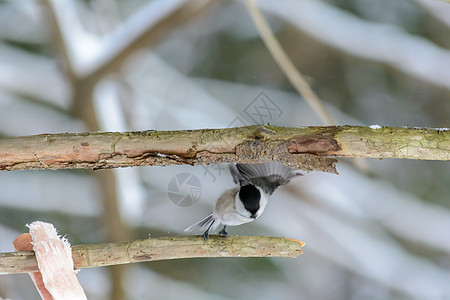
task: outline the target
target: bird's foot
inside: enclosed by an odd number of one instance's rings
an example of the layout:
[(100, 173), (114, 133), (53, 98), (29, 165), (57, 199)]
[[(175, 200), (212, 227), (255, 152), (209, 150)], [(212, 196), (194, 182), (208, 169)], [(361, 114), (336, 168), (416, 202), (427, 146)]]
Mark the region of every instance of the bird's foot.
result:
[(228, 233), (226, 231), (226, 226), (224, 226), (224, 228), (219, 232), (219, 236), (223, 237), (227, 237), (228, 235)]
[(203, 235), (204, 243), (206, 243), (206, 241), (209, 237), (209, 229), (205, 231)]

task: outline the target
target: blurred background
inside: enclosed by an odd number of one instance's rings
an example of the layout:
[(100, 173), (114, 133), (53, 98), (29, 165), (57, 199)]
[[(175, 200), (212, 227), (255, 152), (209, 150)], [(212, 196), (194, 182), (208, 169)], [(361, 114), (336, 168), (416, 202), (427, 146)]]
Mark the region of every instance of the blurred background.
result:
[[(283, 126), (323, 125), (294, 90), (265, 47), (243, 1), (121, 0), (18, 0), (0, 2), (0, 135), (4, 137), (63, 132), (155, 130), (217, 128), (266, 123)], [(167, 261), (81, 270), (77, 276), (91, 299), (450, 299), (450, 168), (448, 162), (383, 159), (367, 160), (368, 173), (361, 172), (344, 159), (337, 165), (340, 175), (309, 173), (276, 191), (264, 215), (254, 223), (228, 229), (231, 235), (285, 236), (305, 241), (304, 254), (297, 259), (273, 258), (199, 259)], [(301, 0), (277, 1), (256, 1), (285, 50), (340, 124), (428, 127), (450, 127), (450, 4), (435, 0), (347, 0), (323, 1)], [(183, 229), (210, 213), (217, 195), (233, 184), (226, 165), (207, 166), (147, 167), (99, 171), (77, 170), (0, 172), (0, 252), (13, 251), (12, 242), (34, 220), (50, 222), (73, 244), (92, 243), (184, 235)], [(0, 275), (0, 297), (15, 299), (39, 299), (38, 295), (28, 275)]]

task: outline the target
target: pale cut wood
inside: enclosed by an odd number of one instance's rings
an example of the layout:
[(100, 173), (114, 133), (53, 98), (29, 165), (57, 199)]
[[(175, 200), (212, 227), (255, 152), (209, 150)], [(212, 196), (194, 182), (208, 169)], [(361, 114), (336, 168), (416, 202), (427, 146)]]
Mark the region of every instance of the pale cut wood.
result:
[(54, 300), (73, 299), (87, 299), (83, 289), (77, 279), (74, 269), (70, 246), (69, 242), (65, 238), (61, 238), (52, 224), (39, 221), (35, 221), (29, 225), (35, 256), (45, 287)]

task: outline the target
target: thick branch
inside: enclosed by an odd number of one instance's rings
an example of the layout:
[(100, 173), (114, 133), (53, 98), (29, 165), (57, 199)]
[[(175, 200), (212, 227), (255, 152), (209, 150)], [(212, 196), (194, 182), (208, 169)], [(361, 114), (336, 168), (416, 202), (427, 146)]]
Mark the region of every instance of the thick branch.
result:
[[(72, 256), (75, 269), (151, 261), (187, 258), (212, 257), (297, 257), (302, 253), (301, 249), (305, 243), (300, 241), (278, 237), (242, 236), (232, 236), (225, 238), (217, 236), (212, 236), (204, 243), (202, 236), (186, 236), (184, 237), (160, 238), (113, 243), (78, 245), (72, 247)], [(0, 253), (0, 274), (28, 273), (38, 271), (38, 265), (33, 251), (21, 251), (23, 252)]]
[(373, 128), (358, 126), (339, 126), (295, 128), (289, 127), (261, 126), (257, 125), (247, 127), (215, 129), (168, 131), (151, 131), (116, 133), (101, 132), (91, 133), (83, 133), (45, 134), (33, 136), (4, 138), (0, 139), (0, 170), (89, 168), (96, 169), (150, 165), (203, 164), (236, 162), (241, 163), (259, 163), (271, 160), (280, 161), (293, 168), (331, 172), (335, 172), (334, 160), (329, 156), (342, 157), (396, 158), (433, 160), (450, 160), (450, 132), (445, 129), (426, 129), (390, 127)]

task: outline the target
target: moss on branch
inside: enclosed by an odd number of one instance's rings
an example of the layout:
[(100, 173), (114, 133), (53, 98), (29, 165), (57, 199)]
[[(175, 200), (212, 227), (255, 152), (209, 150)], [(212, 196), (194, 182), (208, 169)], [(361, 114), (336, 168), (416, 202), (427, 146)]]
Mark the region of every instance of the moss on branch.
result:
[(271, 160), (280, 161), (293, 168), (309, 171), (313, 170), (336, 173), (334, 157), (401, 158), (405, 159), (450, 160), (450, 132), (445, 129), (390, 127), (375, 128), (359, 126), (342, 126), (304, 127), (298, 128), (254, 125), (245, 127), (212, 129), (168, 131), (112, 132), (45, 134), (32, 136), (0, 138), (0, 170), (43, 169), (99, 169), (151, 165), (209, 164), (216, 163), (261, 163)]

